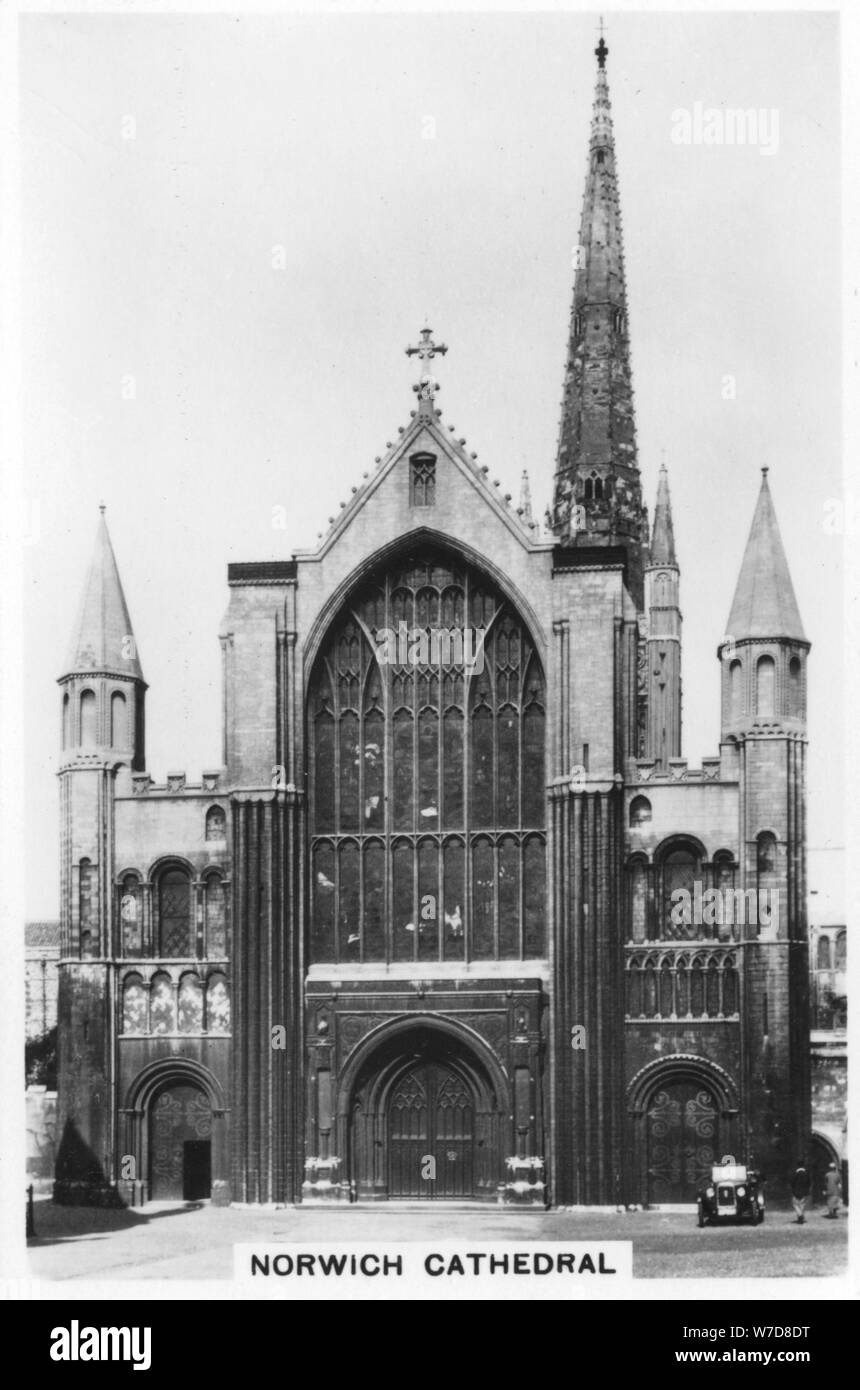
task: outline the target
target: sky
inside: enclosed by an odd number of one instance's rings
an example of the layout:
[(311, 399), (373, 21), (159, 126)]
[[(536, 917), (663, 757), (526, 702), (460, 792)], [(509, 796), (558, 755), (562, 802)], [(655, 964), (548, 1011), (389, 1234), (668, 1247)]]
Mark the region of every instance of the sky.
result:
[[(26, 496), (24, 706), (27, 919), (57, 916), (60, 676), (103, 500), (147, 681), (147, 766), (156, 779), (183, 768), (192, 780), (220, 762), (220, 621), (227, 607), (227, 562), (284, 558), (309, 547), (413, 409), (414, 364), (403, 353), (427, 319), (450, 350), (437, 369), (443, 415), (515, 497), (527, 467), (537, 512), (550, 501), (594, 79), (597, 17), (588, 13), (452, 15), (27, 15), (21, 23), (21, 105), (24, 490)], [(843, 664), (841, 398), (839, 17), (829, 13), (626, 13), (607, 15), (608, 66), (623, 217), (639, 457), (646, 499), (652, 509), (661, 456), (669, 467), (684, 616), (684, 754), (693, 766), (718, 750), (720, 643), (765, 465), (812, 654), (809, 665), (809, 846), (828, 851), (843, 844)], [(764, 111), (774, 148), (673, 141), (678, 115), (715, 108)]]

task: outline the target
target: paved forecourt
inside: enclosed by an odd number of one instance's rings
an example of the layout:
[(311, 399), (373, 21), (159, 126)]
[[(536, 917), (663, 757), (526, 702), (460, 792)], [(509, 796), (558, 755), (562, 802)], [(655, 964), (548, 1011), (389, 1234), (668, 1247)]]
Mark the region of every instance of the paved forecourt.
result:
[(791, 1211), (770, 1210), (762, 1227), (697, 1228), (694, 1212), (539, 1212), (496, 1208), (385, 1204), (376, 1207), (318, 1208), (214, 1208), (205, 1203), (152, 1203), (142, 1210), (105, 1211), (92, 1208), (55, 1207), (49, 1200), (36, 1203), (36, 1238), (30, 1241), (30, 1274), (44, 1280), (110, 1279), (231, 1279), (234, 1244), (293, 1242), (451, 1240), (480, 1242), (632, 1240), (634, 1276), (645, 1278), (753, 1277), (839, 1275), (847, 1268), (847, 1220), (829, 1221), (816, 1208), (803, 1228), (793, 1224)]

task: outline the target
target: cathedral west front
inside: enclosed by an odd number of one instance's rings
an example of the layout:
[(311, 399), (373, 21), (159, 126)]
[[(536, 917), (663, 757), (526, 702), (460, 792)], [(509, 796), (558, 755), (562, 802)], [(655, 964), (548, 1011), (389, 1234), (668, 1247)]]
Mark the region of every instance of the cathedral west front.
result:
[(766, 1173), (772, 1195), (780, 1195), (810, 1133), (805, 856), (806, 642), (766, 474), (749, 477), (749, 535), (730, 614), (714, 616), (714, 680), (721, 683), (721, 725), (715, 754), (693, 769), (681, 757), (682, 584), (665, 467), (649, 521), (637, 455), (619, 195), (604, 38), (600, 37), (552, 503), (544, 525), (533, 516), (527, 479), (514, 506), (445, 423), (435, 381), (446, 349), (427, 327), (410, 350), (418, 376), (407, 422), (316, 547), (283, 560), (229, 564), (223, 625), (222, 750), (195, 786), (179, 772), (156, 784), (145, 764), (145, 678), (104, 514), (61, 687), (61, 909), (58, 1202), (109, 1203), (178, 1199), (257, 1204), (451, 1201), (570, 1207), (690, 1204), (710, 1166), (728, 1152)]

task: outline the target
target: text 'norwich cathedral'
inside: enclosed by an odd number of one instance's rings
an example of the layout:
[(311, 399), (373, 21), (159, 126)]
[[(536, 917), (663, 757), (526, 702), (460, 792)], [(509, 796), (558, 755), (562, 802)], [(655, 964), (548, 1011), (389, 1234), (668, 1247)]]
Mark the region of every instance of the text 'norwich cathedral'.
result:
[(668, 480), (661, 470), (652, 529), (642, 497), (635, 435), (621, 219), (604, 41), (600, 40), (553, 499), (546, 529), (532, 519), (527, 479), (515, 510), (445, 426), (436, 399), (435, 360), (445, 349), (422, 331), (412, 419), (315, 549), (282, 561), (230, 564), (224, 626), (222, 764), (192, 786), (178, 773), (156, 786), (145, 769), (144, 674), (103, 516), (62, 687), (58, 1201), (109, 1203), (185, 1197), (252, 1203), (444, 1199), (572, 1206), (687, 1202), (725, 1152), (763, 1169), (776, 1196), (810, 1137), (805, 900), (806, 641), (764, 475), (729, 619), (713, 615), (722, 697), (719, 752), (694, 771), (681, 758), (681, 609)]

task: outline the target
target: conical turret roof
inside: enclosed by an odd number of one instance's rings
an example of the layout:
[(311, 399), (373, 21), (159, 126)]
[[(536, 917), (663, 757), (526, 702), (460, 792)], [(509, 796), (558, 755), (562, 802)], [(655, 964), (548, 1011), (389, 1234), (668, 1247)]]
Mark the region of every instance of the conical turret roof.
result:
[(806, 641), (767, 479), (767, 469), (763, 469), (761, 487), (742, 563), (729, 619), (727, 631), (735, 641), (747, 638), (787, 638)]
[(64, 674), (85, 674), (91, 672), (104, 672), (144, 680), (128, 610), (102, 507), (93, 555), (85, 583), (82, 601)]

